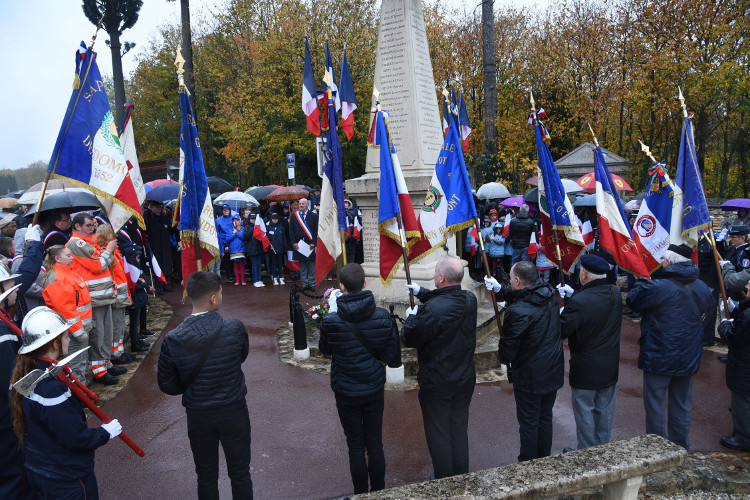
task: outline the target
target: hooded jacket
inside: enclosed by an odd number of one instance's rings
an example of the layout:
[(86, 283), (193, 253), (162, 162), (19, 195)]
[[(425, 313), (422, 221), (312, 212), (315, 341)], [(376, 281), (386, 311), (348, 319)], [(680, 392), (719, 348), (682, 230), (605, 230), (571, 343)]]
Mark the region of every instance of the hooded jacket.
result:
[(513, 388), (535, 394), (548, 394), (561, 388), (564, 383), (564, 366), (563, 349), (560, 334), (560, 321), (556, 295), (550, 286), (538, 280), (535, 284), (526, 288), (508, 293), (507, 300), (513, 302), (506, 308), (503, 325), (503, 334), (499, 339), (498, 353), (501, 363), (511, 364)]
[(383, 389), (386, 379), (384, 366), (373, 357), (354, 332), (344, 321), (356, 325), (383, 362), (390, 364), (396, 361), (400, 347), (397, 329), (388, 312), (384, 309), (376, 307), (372, 291), (364, 290), (353, 294), (344, 294), (337, 299), (337, 312), (328, 314), (321, 325), (319, 347), (322, 353), (332, 355), (331, 370), (331, 387), (333, 391), (349, 397), (366, 396)]
[[(437, 392), (449, 392), (474, 386), (476, 379), (474, 353), (476, 346), (477, 300), (473, 293), (462, 290), (459, 284), (430, 291), (422, 287), (416, 297), (424, 304), (419, 307), (416, 315), (408, 316), (402, 328), (402, 336), (405, 346), (417, 348), (419, 365), (418, 380), (420, 388)], [(444, 344), (446, 337), (452, 337), (448, 343)]]
[(725, 339), (729, 348), (726, 369), (726, 385), (733, 392), (746, 395), (750, 393), (750, 300), (743, 300), (732, 313), (735, 322), (722, 321), (719, 327), (719, 332), (722, 338)]
[[(691, 376), (698, 372), (702, 353), (703, 329), (702, 314), (698, 305), (707, 313), (714, 304), (713, 296), (707, 285), (698, 279), (698, 268), (690, 261), (670, 265), (664, 268), (659, 279), (645, 280), (637, 280), (627, 297), (626, 303), (633, 311), (642, 312), (640, 346), (638, 366), (642, 370), (669, 376)], [(691, 286), (695, 296), (691, 292), (686, 285)]]
[(109, 268), (113, 264), (114, 255), (105, 249), (98, 247), (96, 235), (86, 235), (73, 231), (73, 236), (66, 245), (73, 255), (72, 269), (75, 274), (83, 278), (89, 289), (93, 307), (97, 307), (109, 305), (115, 303), (115, 292), (114, 285)]
[(529, 247), (531, 235), (535, 230), (535, 221), (527, 214), (520, 213), (510, 221), (509, 238), (510, 238), (512, 249), (525, 249)]
[[(161, 390), (168, 395), (182, 394), (182, 405), (189, 411), (209, 410), (244, 401), (247, 390), (241, 366), (249, 353), (249, 340), (247, 331), (240, 321), (235, 319), (225, 320), (214, 310), (200, 314), (188, 316), (179, 326), (167, 334), (162, 344), (158, 365), (158, 383)], [(200, 369), (192, 383), (188, 386), (191, 375), (196, 369)], [(200, 366), (205, 350), (209, 350), (204, 365)]]

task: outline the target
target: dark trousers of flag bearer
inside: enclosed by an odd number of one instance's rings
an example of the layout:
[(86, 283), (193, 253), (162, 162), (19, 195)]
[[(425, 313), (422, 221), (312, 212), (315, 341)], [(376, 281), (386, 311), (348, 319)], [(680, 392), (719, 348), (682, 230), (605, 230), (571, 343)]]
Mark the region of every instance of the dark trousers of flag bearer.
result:
[(113, 329), (112, 353), (111, 358), (119, 358), (124, 352), (123, 340), (125, 329), (125, 307), (113, 307), (112, 309)]

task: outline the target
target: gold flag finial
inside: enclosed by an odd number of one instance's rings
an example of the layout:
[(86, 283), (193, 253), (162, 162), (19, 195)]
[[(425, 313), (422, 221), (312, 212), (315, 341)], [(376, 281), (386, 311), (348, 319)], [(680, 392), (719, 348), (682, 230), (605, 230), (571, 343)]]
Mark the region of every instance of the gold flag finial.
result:
[(535, 102), (533, 94), (533, 91), (530, 90), (529, 94), (530, 96), (529, 98), (531, 106), (531, 110), (534, 114), (536, 117), (536, 111)]
[(323, 80), (329, 88), (331, 87), (332, 79), (332, 77), (329, 71), (326, 69)]
[(678, 99), (680, 102), (682, 109), (684, 119), (688, 117), (688, 114), (687, 109), (685, 104), (685, 100), (680, 87), (678, 85)]
[(598, 139), (597, 138), (594, 132), (592, 127), (591, 127), (590, 123), (587, 123), (588, 126), (592, 136), (593, 137), (594, 145), (598, 147), (599, 145)]
[(181, 53), (181, 50), (178, 48), (176, 56), (174, 63), (177, 69), (178, 81), (180, 86), (184, 86), (184, 70), (183, 68), (185, 61)]
[(450, 95), (450, 93), (447, 86), (445, 86), (442, 93), (445, 99), (449, 99)]
[(650, 148), (643, 143), (643, 142), (639, 140), (639, 142), (641, 146), (641, 150), (650, 158), (653, 163), (658, 163), (650, 151)]
[(373, 87), (373, 92), (372, 92), (374, 96), (376, 101), (379, 101), (379, 97), (380, 93), (376, 87)]

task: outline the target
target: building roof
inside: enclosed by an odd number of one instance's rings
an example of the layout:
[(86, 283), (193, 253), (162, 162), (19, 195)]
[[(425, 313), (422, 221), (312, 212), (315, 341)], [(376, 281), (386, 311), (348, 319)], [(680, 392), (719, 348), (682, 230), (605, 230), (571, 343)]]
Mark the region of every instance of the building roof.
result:
[[(589, 142), (585, 142), (555, 162), (561, 177), (565, 177), (575, 179), (594, 170), (594, 158), (593, 151), (596, 147)], [(603, 149), (606, 154), (605, 158), (607, 166), (611, 173), (623, 176), (629, 171), (630, 161), (618, 155)]]

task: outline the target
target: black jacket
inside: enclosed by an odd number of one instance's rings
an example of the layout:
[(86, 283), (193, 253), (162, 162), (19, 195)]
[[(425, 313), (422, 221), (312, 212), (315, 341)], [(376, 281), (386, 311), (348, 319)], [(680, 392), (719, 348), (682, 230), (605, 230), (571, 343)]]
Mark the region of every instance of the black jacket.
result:
[[(214, 409), (244, 400), (247, 391), (241, 366), (249, 353), (249, 340), (247, 331), (239, 320), (225, 320), (216, 312), (211, 312), (188, 316), (177, 328), (168, 333), (163, 342), (158, 365), (158, 383), (161, 390), (170, 395), (182, 394), (182, 404), (188, 411), (195, 410)], [(207, 349), (211, 349), (197, 376), (189, 387), (185, 385), (203, 357), (202, 353)]]
[[(0, 321), (0, 383), (4, 389), (7, 389), (10, 385), (12, 374), (16, 363), (18, 351), (22, 345), (21, 339), (4, 323)], [(10, 399), (10, 390), (3, 390), (3, 395), (0, 399), (0, 430), (7, 430), (12, 428), (12, 413)]]
[(511, 240), (511, 247), (514, 249), (525, 249), (529, 247), (531, 235), (535, 229), (535, 224), (532, 218), (527, 214), (520, 213), (512, 219), (511, 218), (509, 236)]
[(538, 280), (536, 284), (521, 290), (510, 292), (507, 299), (514, 302), (509, 305), (505, 312), (502, 335), (499, 341), (498, 354), (502, 363), (511, 365), (514, 388), (534, 394), (548, 394), (562, 388), (564, 381), (564, 365), (563, 350), (560, 335), (560, 320), (556, 294), (550, 286)]
[[(461, 289), (459, 284), (430, 291), (422, 288), (416, 296), (423, 303), (418, 309), (418, 313), (407, 318), (402, 328), (402, 336), (405, 346), (417, 348), (419, 365), (418, 380), (420, 388), (440, 392), (450, 392), (455, 390), (474, 386), (476, 379), (475, 363), (473, 358), (476, 346), (477, 300), (473, 293)], [(453, 337), (446, 345), (445, 341), (447, 337)], [(442, 345), (446, 346), (436, 351)]]
[(560, 318), (562, 339), (567, 337), (570, 349), (570, 365), (569, 382), (571, 387), (589, 390), (603, 389), (617, 382), (618, 377), (622, 307), (622, 300), (619, 288), (615, 285), (608, 284), (605, 279), (589, 282), (574, 293), (566, 305)]
[(284, 224), (280, 221), (274, 224), (272, 221), (266, 224), (267, 234), (272, 247), (272, 249), (270, 246), (268, 252), (277, 254), (286, 255), (287, 246), (286, 237), (286, 230)]
[(726, 385), (733, 392), (741, 394), (750, 394), (750, 300), (744, 300), (733, 312), (734, 323), (723, 321), (719, 327), (719, 333), (726, 341), (729, 348), (726, 370)]
[(397, 360), (400, 347), (397, 329), (388, 312), (384, 309), (376, 307), (372, 291), (364, 290), (358, 293), (341, 295), (337, 300), (337, 312), (328, 314), (321, 325), (319, 347), (322, 353), (332, 355), (331, 372), (331, 387), (333, 391), (349, 397), (364, 396), (370, 395), (382, 389), (386, 380), (384, 367), (364, 346), (344, 320), (357, 326), (362, 334), (370, 343), (381, 361), (391, 364)]
[[(292, 247), (302, 239), (307, 243), (313, 245), (317, 244), (318, 218), (318, 214), (309, 210), (308, 210), (305, 221), (309, 229), (312, 234), (312, 238), (308, 238), (298, 221), (295, 213), (290, 215), (289, 231)], [(294, 259), (301, 262), (306, 262), (308, 261), (314, 263), (316, 258), (316, 254), (314, 250), (308, 258), (295, 250), (294, 253)]]
[(147, 238), (151, 251), (156, 258), (165, 277), (171, 276), (173, 269), (172, 250), (170, 236), (173, 233), (171, 215), (165, 208), (158, 217), (149, 208), (142, 211), (147, 229)]

